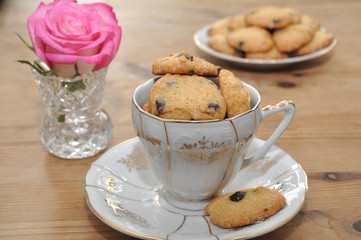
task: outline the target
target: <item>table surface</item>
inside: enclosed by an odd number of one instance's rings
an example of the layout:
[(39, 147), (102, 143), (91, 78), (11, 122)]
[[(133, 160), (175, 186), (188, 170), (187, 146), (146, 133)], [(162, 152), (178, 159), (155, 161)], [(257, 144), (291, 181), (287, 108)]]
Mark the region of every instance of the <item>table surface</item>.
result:
[[(131, 121), (131, 96), (136, 86), (152, 77), (151, 66), (154, 59), (166, 56), (170, 53), (185, 50), (232, 71), (244, 81), (256, 87), (261, 94), (263, 106), (277, 103), (285, 99), (293, 99), (297, 109), (295, 119), (276, 144), (300, 163), (308, 176), (309, 190), (305, 203), (299, 214), (281, 228), (254, 239), (361, 239), (361, 109), (360, 105), (361, 97), (360, 47), (361, 31), (360, 17), (361, 1), (348, 0), (312, 1), (291, 0), (287, 6), (293, 7), (304, 13), (308, 13), (318, 17), (326, 28), (337, 37), (338, 42), (332, 53), (320, 59), (272, 71), (257, 71), (241, 68), (211, 57), (198, 50), (193, 41), (193, 34), (205, 25), (223, 17), (236, 14), (268, 2), (247, 0), (241, 1), (228, 0), (220, 1), (192, 0), (114, 1), (103, 1), (111, 4), (123, 29), (123, 37), (119, 51), (108, 70), (105, 94), (102, 105), (112, 118), (114, 135), (110, 147), (136, 136)], [(6, 0), (0, 6), (0, 67), (1, 71), (0, 106), (0, 239), (134, 239), (107, 226), (88, 209), (83, 191), (83, 179), (91, 164), (100, 157), (102, 153), (90, 158), (79, 160), (65, 160), (49, 154), (41, 144), (39, 136), (40, 123), (45, 113), (45, 108), (33, 77), (28, 68), (15, 62), (19, 59), (34, 59), (34, 55), (24, 47), (14, 33), (19, 33), (27, 39), (26, 19), (36, 8), (41, 1)], [(266, 139), (283, 116), (275, 116), (264, 121), (257, 134), (257, 138)], [(283, 5), (285, 1), (275, 0), (274, 5)]]

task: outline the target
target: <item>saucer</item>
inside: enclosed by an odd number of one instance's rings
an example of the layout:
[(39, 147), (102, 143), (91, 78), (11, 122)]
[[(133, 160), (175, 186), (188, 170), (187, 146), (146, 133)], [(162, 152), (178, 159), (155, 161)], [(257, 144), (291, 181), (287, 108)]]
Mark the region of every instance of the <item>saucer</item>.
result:
[[(316, 51), (312, 53), (300, 56), (296, 56), (284, 59), (267, 60), (257, 59), (251, 59), (243, 58), (219, 52), (213, 49), (208, 46), (208, 42), (209, 38), (208, 31), (210, 28), (210, 24), (200, 29), (194, 34), (193, 39), (196, 46), (202, 51), (210, 55), (219, 59), (234, 63), (242, 67), (256, 69), (263, 69), (265, 70), (270, 69), (274, 69), (288, 66), (294, 64), (316, 59), (321, 57), (329, 53), (335, 46), (337, 42), (336, 37), (329, 46), (323, 48)], [(326, 31), (327, 29), (321, 26), (320, 31)]]
[[(131, 236), (143, 239), (163, 239), (172, 240), (195, 239), (213, 240), (230, 239), (247, 239), (259, 236), (279, 228), (294, 217), (302, 208), (308, 189), (306, 174), (300, 165), (293, 158), (280, 148), (272, 146), (266, 157), (243, 169), (242, 174), (238, 174), (230, 184), (219, 193), (224, 194), (235, 190), (260, 186), (276, 189), (285, 196), (287, 203), (285, 207), (273, 216), (266, 219), (247, 226), (229, 229), (224, 229), (212, 224), (203, 210), (190, 210), (180, 209), (170, 204), (166, 199), (163, 186), (158, 183), (150, 169), (138, 138), (133, 138), (110, 149), (92, 164), (85, 177), (84, 184), (84, 192), (87, 203), (92, 212), (101, 220), (114, 229)], [(265, 141), (255, 138), (249, 147), (249, 154), (255, 152)]]

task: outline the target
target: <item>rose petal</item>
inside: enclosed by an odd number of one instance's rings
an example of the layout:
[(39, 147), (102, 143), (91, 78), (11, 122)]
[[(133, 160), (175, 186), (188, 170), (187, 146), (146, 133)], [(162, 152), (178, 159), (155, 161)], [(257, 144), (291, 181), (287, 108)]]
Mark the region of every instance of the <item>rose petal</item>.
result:
[(95, 71), (107, 66), (109, 64), (113, 57), (114, 44), (110, 41), (108, 41), (103, 47), (101, 52), (97, 54), (90, 56), (69, 55), (56, 53), (45, 53), (46, 58), (50, 60), (52, 62), (66, 64), (71, 64), (75, 63), (78, 59), (80, 59), (85, 62), (91, 64), (97, 64)]
[(113, 44), (115, 43), (111, 41), (108, 41), (105, 46), (104, 45), (99, 55), (101, 55), (103, 59), (102, 60), (100, 63), (95, 66), (94, 71), (96, 71), (108, 66), (113, 59), (117, 50), (117, 45)]
[(61, 45), (56, 42), (52, 41), (53, 40), (49, 37), (50, 33), (47, 32), (46, 29), (45, 23), (39, 21), (37, 25), (35, 26), (34, 33), (35, 37), (41, 40), (43, 44), (51, 47), (54, 49), (58, 50), (57, 51), (69, 54), (74, 54), (75, 52), (74, 50), (69, 48), (65, 48)]
[(104, 22), (110, 25), (114, 26), (114, 25), (118, 26), (116, 19), (116, 16), (114, 12), (112, 7), (106, 4), (102, 3), (94, 3), (92, 4), (84, 4), (91, 8), (96, 9), (97, 13), (100, 15)]
[(39, 19), (42, 19), (46, 12), (48, 8), (47, 4), (41, 3), (33, 14), (30, 15), (27, 20), (27, 24), (28, 32), (34, 48), (37, 55), (48, 64), (48, 62), (46, 62), (44, 54), (43, 55), (44, 50), (44, 46), (41, 41), (41, 40), (36, 37), (35, 36), (34, 30), (37, 23)]

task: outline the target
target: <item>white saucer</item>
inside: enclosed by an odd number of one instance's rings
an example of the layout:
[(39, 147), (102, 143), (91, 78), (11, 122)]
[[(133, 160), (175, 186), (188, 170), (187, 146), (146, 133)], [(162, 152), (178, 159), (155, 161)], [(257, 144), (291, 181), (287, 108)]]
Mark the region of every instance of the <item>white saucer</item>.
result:
[[(148, 165), (138, 138), (133, 138), (118, 145), (108, 150), (96, 161), (92, 165), (86, 175), (84, 185), (84, 192), (89, 207), (96, 216), (109, 226), (128, 235), (144, 239), (166, 239), (171, 240), (192, 239), (217, 240), (226, 239), (244, 239), (259, 236), (278, 228), (293, 218), (302, 208), (308, 190), (307, 177), (301, 166), (280, 148), (273, 146), (265, 158), (246, 168), (233, 181), (230, 185), (223, 189), (222, 193), (261, 185), (271, 188), (276, 188), (285, 196), (287, 203), (283, 209), (273, 216), (265, 220), (243, 227), (228, 229), (219, 228), (211, 223), (208, 216), (202, 211), (193, 211), (179, 209), (171, 205), (165, 200), (163, 188), (154, 177)], [(250, 154), (262, 145), (265, 141), (255, 138), (250, 147)], [(251, 179), (245, 183), (244, 178)]]
[[(219, 59), (231, 62), (243, 67), (249, 68), (266, 69), (278, 68), (288, 66), (292, 64), (303, 62), (315, 59), (325, 55), (331, 51), (335, 46), (338, 40), (334, 39), (330, 45), (326, 47), (312, 53), (306, 55), (300, 56), (291, 57), (286, 59), (270, 60), (252, 59), (248, 59), (234, 56), (219, 52), (209, 47), (208, 44), (209, 37), (208, 32), (210, 25), (208, 25), (197, 31), (194, 35), (193, 39), (197, 47), (204, 52), (210, 55)], [(325, 28), (321, 28), (320, 31), (325, 31)]]

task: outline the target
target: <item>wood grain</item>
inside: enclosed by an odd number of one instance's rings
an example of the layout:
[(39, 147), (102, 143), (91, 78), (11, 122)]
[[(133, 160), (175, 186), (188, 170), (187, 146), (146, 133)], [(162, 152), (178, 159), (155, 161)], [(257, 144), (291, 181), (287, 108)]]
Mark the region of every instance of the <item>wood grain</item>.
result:
[[(255, 71), (241, 68), (206, 55), (198, 50), (193, 42), (192, 37), (196, 30), (222, 17), (236, 14), (256, 6), (268, 4), (266, 0), (259, 1), (243, 0), (205, 1), (176, 0), (172, 1), (155, 0), (151, 1), (109, 1), (103, 1), (113, 6), (123, 30), (123, 37), (119, 52), (109, 68), (103, 106), (112, 118), (114, 126), (114, 138), (110, 147), (135, 136), (130, 115), (131, 96), (136, 86), (151, 78), (151, 65), (153, 60), (184, 49), (232, 71), (243, 80), (257, 88), (262, 96), (262, 105), (275, 104), (286, 99), (292, 99), (296, 104), (297, 111), (294, 121), (276, 144), (286, 151), (302, 165), (309, 178), (309, 192), (303, 209), (295, 218), (277, 230), (254, 239), (282, 240), (319, 239), (361, 239), (361, 105), (361, 92), (360, 49), (361, 26), (358, 22), (361, 2), (349, 0), (344, 1), (298, 0), (287, 2), (288, 6), (319, 17), (324, 26), (337, 37), (338, 43), (332, 54), (323, 58), (275, 71)], [(0, 106), (0, 239), (18, 240), (37, 239), (135, 239), (110, 228), (97, 218), (87, 207), (82, 189), (84, 175), (91, 165), (100, 155), (82, 160), (64, 160), (48, 154), (39, 141), (39, 127), (46, 110), (28, 67), (15, 63), (17, 59), (34, 59), (34, 55), (25, 48), (15, 35), (14, 31), (27, 38), (26, 19), (36, 8), (41, 1), (6, 0), (0, 6), (0, 67), (1, 71)], [(270, 135), (282, 116), (274, 116), (264, 121), (256, 136), (263, 139)], [(277, 5), (285, 5), (285, 1), (278, 0), (271, 2)]]

